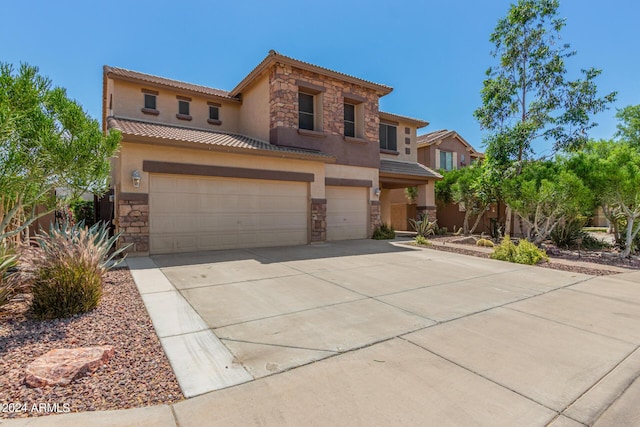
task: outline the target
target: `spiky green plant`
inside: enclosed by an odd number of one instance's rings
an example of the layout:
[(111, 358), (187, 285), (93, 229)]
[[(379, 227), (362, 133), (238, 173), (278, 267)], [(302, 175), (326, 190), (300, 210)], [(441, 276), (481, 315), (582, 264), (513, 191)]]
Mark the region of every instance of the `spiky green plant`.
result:
[(411, 226), (416, 232), (418, 236), (426, 237), (430, 235), (435, 235), (437, 228), (437, 220), (430, 222), (426, 217), (420, 220), (416, 220), (412, 218), (409, 218), (409, 222)]
[(122, 261), (116, 259), (128, 246), (110, 252), (120, 234), (109, 237), (107, 224), (100, 222), (87, 229), (82, 222), (76, 225), (60, 224), (53, 225), (48, 233), (38, 234), (35, 239), (41, 250), (32, 260), (33, 266), (33, 298), (31, 308), (34, 315), (39, 318), (55, 318), (66, 317), (91, 310), (97, 306), (102, 294), (102, 279), (106, 271)]

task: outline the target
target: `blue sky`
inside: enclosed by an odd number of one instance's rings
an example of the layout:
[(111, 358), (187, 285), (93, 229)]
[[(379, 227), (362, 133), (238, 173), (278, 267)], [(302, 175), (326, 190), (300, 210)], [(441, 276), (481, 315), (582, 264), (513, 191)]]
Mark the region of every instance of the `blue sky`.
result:
[[(102, 65), (106, 64), (227, 90), (231, 89), (273, 49), (292, 57), (394, 87), (394, 91), (381, 100), (381, 110), (428, 120), (431, 125), (418, 132), (423, 133), (444, 128), (456, 130), (478, 149), (482, 149), (482, 133), (472, 114), (480, 104), (480, 91), (487, 67), (493, 65), (488, 38), (497, 21), (508, 9), (511, 0), (407, 1), (371, 1), (329, 0), (314, 2), (281, 0), (261, 1), (226, 0), (170, 1), (113, 0), (108, 2), (23, 0), (3, 3), (0, 30), (0, 61), (18, 64), (23, 61), (35, 65), (57, 85), (67, 88), (69, 95), (78, 100), (93, 117), (101, 118)], [(561, 0), (560, 14), (568, 19), (562, 37), (579, 53), (567, 64), (572, 73), (591, 66), (604, 70), (597, 83), (601, 94), (618, 91), (618, 100), (610, 110), (595, 117), (600, 126), (590, 133), (594, 138), (609, 138), (615, 131), (615, 109), (640, 102), (640, 3), (630, 0)], [(537, 152), (544, 152), (545, 145), (537, 144)]]

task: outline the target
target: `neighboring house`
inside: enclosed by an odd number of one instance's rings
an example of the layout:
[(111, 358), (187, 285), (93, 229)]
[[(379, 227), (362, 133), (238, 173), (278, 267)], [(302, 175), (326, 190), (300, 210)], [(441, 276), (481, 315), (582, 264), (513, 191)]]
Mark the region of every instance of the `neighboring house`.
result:
[[(484, 154), (475, 150), (464, 138), (455, 131), (444, 129), (422, 135), (417, 138), (418, 156), (418, 162), (435, 170), (442, 170), (447, 171), (467, 166), (484, 158)], [(447, 203), (437, 202), (437, 211), (438, 227), (446, 227), (450, 232), (462, 227), (465, 213), (464, 207), (454, 203)], [(486, 213), (477, 231), (491, 232), (492, 219), (496, 220), (498, 210), (497, 206), (492, 205)]]
[(442, 178), (436, 172), (417, 163), (417, 129), (426, 126), (428, 122), (378, 111), (379, 98), (390, 93), (392, 88), (304, 62), (270, 51), (266, 58), (229, 92), (108, 66), (104, 66), (103, 109), (103, 129), (118, 129), (123, 135), (121, 149), (112, 162), (112, 184), (114, 197), (116, 231), (122, 232), (121, 242), (133, 244), (129, 252), (139, 255), (250, 247), (305, 244), (333, 240), (367, 238), (381, 221), (390, 222), (391, 210), (390, 195), (409, 186), (418, 186), (418, 210), (435, 217), (434, 180)]

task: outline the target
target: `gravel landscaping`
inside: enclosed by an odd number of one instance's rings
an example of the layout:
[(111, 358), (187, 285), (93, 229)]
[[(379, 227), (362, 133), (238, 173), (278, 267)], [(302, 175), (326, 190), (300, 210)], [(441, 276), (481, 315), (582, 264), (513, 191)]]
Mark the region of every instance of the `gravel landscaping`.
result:
[[(98, 307), (91, 312), (65, 319), (39, 321), (28, 317), (25, 306), (13, 306), (11, 315), (0, 319), (0, 418), (5, 418), (49, 415), (57, 403), (57, 412), (73, 412), (129, 408), (177, 402), (184, 399), (174, 374), (164, 353), (134, 282), (127, 269), (117, 269), (108, 272), (105, 276), (102, 299)], [(115, 355), (109, 362), (91, 375), (76, 380), (66, 387), (58, 386), (39, 388), (31, 388), (24, 384), (25, 370), (26, 365), (51, 349), (97, 346), (112, 345), (115, 349)], [(38, 406), (44, 404), (50, 404), (48, 409), (32, 411), (34, 404)]]

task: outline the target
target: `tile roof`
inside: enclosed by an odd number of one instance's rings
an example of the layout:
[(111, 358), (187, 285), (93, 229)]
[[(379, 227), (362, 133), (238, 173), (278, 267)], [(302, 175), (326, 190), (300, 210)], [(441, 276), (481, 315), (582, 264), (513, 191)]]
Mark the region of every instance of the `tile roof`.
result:
[(113, 67), (105, 65), (103, 69), (104, 74), (113, 77), (119, 77), (126, 80), (133, 80), (146, 82), (150, 83), (198, 93), (206, 95), (211, 95), (224, 98), (235, 99), (229, 95), (229, 92), (222, 90), (194, 84), (179, 81), (162, 77), (146, 74), (140, 72), (129, 70), (123, 68)]
[(442, 175), (421, 164), (413, 162), (407, 162), (385, 159), (381, 159), (380, 164), (380, 172), (399, 175), (416, 176), (432, 178), (438, 179), (442, 178)]
[(379, 111), (380, 117), (383, 118), (385, 117), (383, 116), (387, 116), (392, 119), (403, 120), (412, 122), (418, 125), (418, 127), (424, 127), (429, 125), (429, 122), (424, 120), (414, 118), (410, 117), (387, 112)]
[(454, 136), (458, 138), (468, 149), (471, 155), (477, 155), (483, 158), (484, 154), (478, 151), (461, 136), (457, 132), (452, 130), (444, 129), (425, 134), (417, 137), (417, 146), (422, 147), (430, 145), (438, 141), (450, 136)]
[(450, 131), (446, 129), (442, 129), (437, 131), (431, 132), (417, 137), (417, 141), (418, 145), (429, 145), (434, 142), (438, 140), (442, 139), (456, 132)]
[(267, 56), (230, 92), (231, 95), (236, 96), (268, 67), (271, 63), (280, 62), (286, 63), (296, 67), (316, 72), (320, 74), (326, 75), (352, 82), (381, 91), (385, 95), (391, 92), (393, 88), (389, 86), (370, 81), (344, 73), (286, 56), (279, 53), (274, 50), (270, 50)]
[(119, 130), (125, 135), (152, 138), (167, 141), (177, 141), (221, 147), (230, 151), (254, 151), (287, 157), (304, 158), (312, 158), (327, 161), (335, 158), (322, 152), (274, 145), (267, 142), (242, 135), (230, 133), (189, 128), (113, 117), (107, 117), (107, 128)]

